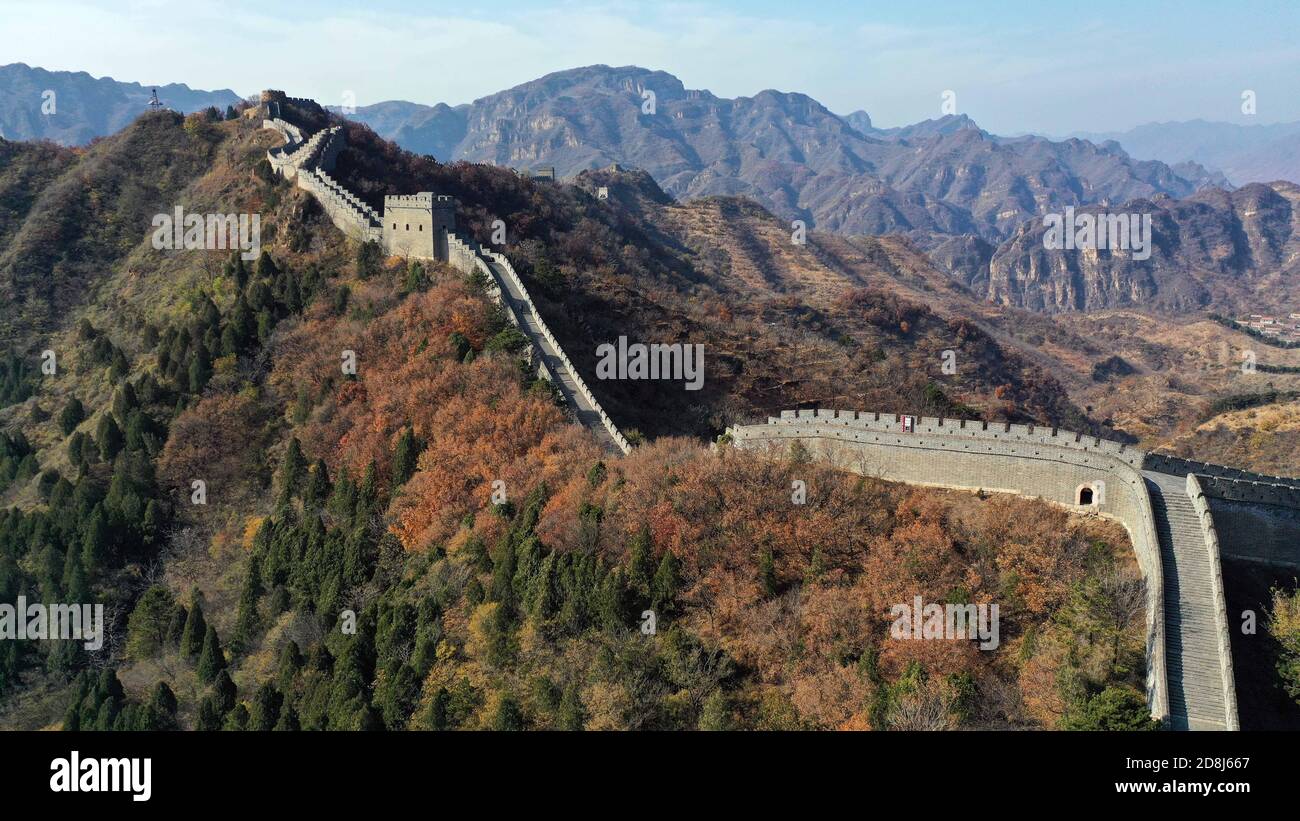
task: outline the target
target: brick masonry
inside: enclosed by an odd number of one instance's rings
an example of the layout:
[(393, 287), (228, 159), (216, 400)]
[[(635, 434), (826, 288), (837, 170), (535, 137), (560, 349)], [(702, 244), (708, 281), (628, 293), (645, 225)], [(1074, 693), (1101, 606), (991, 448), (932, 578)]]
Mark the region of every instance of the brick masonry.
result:
[[(1128, 529), (1147, 588), (1147, 692), (1153, 715), (1169, 721), (1169, 678), (1164, 618), (1166, 564), (1172, 569), (1169, 545), (1163, 556), (1149, 487), (1161, 476), (1195, 477), (1186, 487), (1204, 526), (1198, 531), (1178, 533), (1175, 548), (1185, 555), (1202, 555), (1205, 578), (1169, 580), (1185, 589), (1205, 587), (1211, 593), (1206, 612), (1221, 614), (1223, 597), (1219, 555), (1300, 567), (1300, 480), (1268, 476), (1146, 452), (1121, 443), (1049, 427), (913, 417), (908, 430), (902, 415), (820, 409), (783, 412), (765, 424), (730, 427), (726, 437), (734, 446), (783, 454), (797, 440), (817, 459), (850, 471), (898, 482), (957, 489), (1012, 493), (1114, 518)], [(1215, 685), (1228, 691), (1222, 698), (1230, 713), (1214, 720), (1227, 728), (1235, 728), (1236, 717), (1225, 619), (1215, 617), (1211, 642), (1220, 659), (1218, 671), (1230, 671)], [(1181, 658), (1174, 682), (1183, 685)], [(1174, 715), (1175, 727), (1187, 718)], [(1089, 504), (1080, 494), (1091, 490)]]

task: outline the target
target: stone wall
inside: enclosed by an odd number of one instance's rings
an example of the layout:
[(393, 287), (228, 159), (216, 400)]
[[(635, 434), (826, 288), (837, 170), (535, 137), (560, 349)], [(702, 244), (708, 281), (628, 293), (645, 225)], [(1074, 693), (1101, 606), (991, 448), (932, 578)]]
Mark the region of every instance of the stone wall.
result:
[(285, 146), (269, 149), (267, 156), (274, 172), (287, 179), (295, 179), (298, 185), (316, 198), (334, 225), (350, 237), (361, 242), (373, 241), (380, 244), (385, 254), (413, 259), (448, 260), (447, 236), (454, 232), (456, 203), (453, 197), (426, 192), (385, 197), (383, 216), (331, 177), (337, 156), (346, 146), (343, 130), (338, 126), (322, 129), (306, 140), (297, 126), (279, 117), (281, 101), (315, 105), (312, 101), (286, 97), (283, 92), (267, 91), (261, 96), (267, 111), (273, 115), (263, 120), (263, 127), (278, 132), (286, 141)]
[[(1147, 453), (1145, 468), (1168, 474), (1182, 476), (1192, 473), (1202, 476), (1289, 487), (1300, 491), (1300, 478), (1281, 477), (1265, 475), (1230, 467), (1183, 459), (1162, 454)], [(1300, 493), (1295, 498), (1300, 499)]]
[(382, 241), (387, 254), (420, 259), (447, 259), (447, 235), (453, 232), (455, 227), (455, 199), (449, 196), (424, 192), (414, 195), (385, 196), (384, 213), (382, 219)]
[(1220, 672), (1223, 682), (1225, 700), (1226, 728), (1232, 732), (1240, 729), (1228, 623), (1226, 599), (1223, 586), (1218, 533), (1210, 506), (1196, 474), (1187, 473), (1187, 494), (1191, 500), (1203, 534), (1211, 568), (1211, 586), (1215, 615)]
[[(1229, 558), (1300, 570), (1300, 512), (1291, 507), (1234, 501), (1214, 496), (1206, 486), (1204, 490), (1217, 527), (1222, 554)], [(1202, 485), (1209, 484), (1202, 479)]]
[(263, 128), (276, 131), (285, 139), (287, 145), (291, 150), (301, 144), (304, 140), (301, 130), (296, 126), (282, 119), (274, 118), (263, 119)]
[(359, 242), (378, 240), (378, 229), (365, 213), (337, 188), (331, 184), (326, 175), (312, 170), (301, 170), (297, 176), (298, 186), (312, 194), (335, 226), (347, 236)]
[[(1146, 452), (1124, 444), (1049, 427), (913, 417), (911, 430), (905, 430), (903, 415), (824, 410), (784, 411), (765, 425), (738, 426), (726, 432), (737, 447), (785, 451), (797, 439), (817, 458), (841, 468), (888, 480), (948, 488), (1010, 493), (1041, 498), (1076, 510), (1096, 512), (1122, 522), (1129, 531), (1140, 568), (1147, 583), (1148, 698), (1154, 716), (1167, 717), (1168, 707), (1163, 619), (1164, 580), (1152, 506), (1142, 471), (1185, 477), (1210, 558), (1222, 663), (1234, 720), (1236, 715), (1219, 555), (1300, 569), (1300, 481)], [(1094, 488), (1094, 503), (1080, 506), (1079, 490), (1086, 487)]]
[[(1040, 498), (1081, 511), (1094, 511), (1120, 521), (1128, 530), (1147, 589), (1147, 696), (1154, 716), (1163, 719), (1169, 715), (1163, 619), (1163, 573), (1151, 502), (1141, 470), (1145, 453), (1122, 444), (1045, 427), (949, 420), (927, 417), (915, 418), (913, 432), (903, 432), (901, 416), (829, 410), (785, 411), (765, 424), (732, 428), (727, 431), (735, 447), (784, 451), (798, 439), (815, 458), (844, 469), (893, 481), (947, 488), (1011, 493)], [(1105, 487), (1095, 504), (1077, 506), (1079, 487)]]
[[(411, 258), (445, 260), (462, 273), (481, 273), (489, 284), (489, 293), (505, 310), (510, 322), (522, 330), (531, 343), (526, 355), (539, 374), (555, 383), (558, 376), (550, 371), (528, 324), (518, 315), (503, 292), (508, 286), (498, 278), (498, 271), (505, 277), (537, 329), (565, 368), (576, 390), (593, 408), (605, 430), (624, 454), (630, 452), (631, 445), (604, 411), (535, 308), (528, 291), (505, 256), (480, 249), (475, 242), (455, 236), (455, 198), (431, 193), (386, 196), (383, 217), (328, 175), (345, 144), (342, 129), (336, 126), (321, 130), (304, 141), (300, 129), (276, 116), (263, 120), (264, 127), (279, 132), (287, 145), (269, 150), (267, 155), (274, 171), (313, 195), (336, 227), (354, 240), (379, 242), (387, 254)], [(280, 101), (300, 102), (277, 91), (264, 91), (261, 98), (268, 109), (278, 111)]]
[(604, 410), (563, 349), (558, 340), (546, 324), (537, 310), (523, 282), (504, 255), (490, 251), (484, 253), (495, 261), (520, 294), (542, 335), (552, 346), (575, 384), (577, 390), (596, 412), (602, 424), (620, 450), (625, 454), (630, 453), (631, 445)]
[[(448, 234), (448, 261), (452, 266), (466, 274), (477, 272), (487, 277), (490, 295), (505, 308), (510, 321), (532, 339), (532, 332), (513, 309), (503, 293), (507, 288), (507, 283), (499, 281), (497, 272), (501, 271), (517, 295), (522, 295), (521, 302), (544, 340), (549, 343), (566, 370), (577, 391), (592, 407), (617, 447), (625, 454), (630, 453), (631, 445), (601, 406), (537, 310), (522, 280), (504, 255), (484, 250), (471, 240), (462, 239), (454, 234)], [(529, 353), (529, 359), (543, 376), (554, 383), (558, 377), (545, 366), (545, 358), (539, 355), (536, 342), (532, 342)], [(490, 266), (485, 259), (490, 259), (494, 264)]]

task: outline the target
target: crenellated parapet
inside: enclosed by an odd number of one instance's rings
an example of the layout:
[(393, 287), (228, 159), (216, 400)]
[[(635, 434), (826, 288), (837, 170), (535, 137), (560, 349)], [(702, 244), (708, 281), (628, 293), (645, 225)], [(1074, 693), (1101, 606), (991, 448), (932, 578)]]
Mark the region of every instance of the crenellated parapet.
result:
[[(990, 452), (1004, 447), (1044, 445), (1113, 456), (1136, 468), (1142, 468), (1147, 455), (1144, 451), (1119, 442), (1048, 426), (978, 421), (843, 410), (816, 409), (814, 410), (782, 411), (780, 417), (768, 417), (768, 424), (804, 426), (811, 423), (851, 429), (861, 441), (882, 441), (881, 437), (932, 435), (971, 440), (964, 449), (981, 447)], [(872, 435), (865, 439), (863, 433)]]
[[(729, 427), (726, 438), (736, 447), (786, 454), (795, 441), (814, 458), (848, 470), (893, 481), (945, 488), (1009, 493), (1039, 498), (1076, 510), (1114, 518), (1127, 528), (1147, 589), (1147, 692), (1153, 715), (1181, 728), (1237, 727), (1230, 652), (1226, 639), (1220, 557), (1300, 568), (1300, 481), (1146, 452), (1130, 445), (1054, 427), (828, 409), (787, 410), (763, 424)], [(1188, 590), (1206, 590), (1209, 601), (1187, 600)], [(1189, 529), (1190, 518), (1177, 511), (1194, 511), (1200, 529)], [(1172, 674), (1177, 698), (1170, 700)], [(1167, 624), (1166, 606), (1175, 616)], [(1174, 593), (1165, 601), (1170, 583)]]
[(263, 127), (278, 132), (285, 140), (286, 145), (268, 150), (267, 158), (275, 174), (296, 181), (297, 186), (311, 193), (337, 228), (359, 242), (377, 242), (387, 255), (415, 259), (448, 260), (448, 236), (454, 231), (456, 202), (453, 197), (429, 192), (386, 196), (382, 215), (330, 176), (338, 156), (347, 145), (343, 130), (339, 125), (323, 129), (306, 138), (298, 126), (282, 118), (282, 103), (295, 103), (307, 109), (316, 106), (310, 99), (286, 97), (281, 91), (263, 91), (262, 102), (270, 116), (263, 121)]
[(631, 444), (604, 410), (536, 308), (526, 287), (504, 254), (485, 250), (472, 240), (448, 234), (448, 260), (451, 265), (466, 274), (481, 273), (489, 284), (489, 294), (503, 307), (510, 322), (530, 340), (529, 358), (540, 374), (552, 382), (583, 423), (598, 430), (610, 451), (626, 454), (631, 451)]
[(1154, 716), (1167, 718), (1169, 710), (1162, 603), (1164, 594), (1163, 569), (1151, 500), (1142, 470), (1145, 453), (1124, 444), (1046, 426), (970, 421), (887, 413), (819, 409), (782, 412), (765, 424), (730, 427), (725, 433), (734, 447), (784, 454), (796, 440), (813, 458), (840, 468), (890, 481), (951, 489), (1007, 493), (1043, 499), (1075, 510), (1106, 515), (1122, 523), (1129, 532), (1147, 592), (1147, 696)]

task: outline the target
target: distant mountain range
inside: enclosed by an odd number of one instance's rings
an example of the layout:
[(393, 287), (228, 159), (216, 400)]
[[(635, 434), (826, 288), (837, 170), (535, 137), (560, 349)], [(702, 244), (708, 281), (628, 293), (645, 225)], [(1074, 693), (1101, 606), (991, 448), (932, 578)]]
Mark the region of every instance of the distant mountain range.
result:
[(1028, 218), (1069, 205), (1115, 202), (1164, 194), (1180, 198), (1222, 180), (1191, 164), (1176, 172), (1164, 163), (1133, 160), (1116, 145), (1100, 146), (1078, 139), (1055, 142), (1039, 137), (1000, 138), (982, 131), (966, 116), (951, 116), (896, 129), (875, 129), (865, 111), (840, 117), (808, 95), (767, 90), (752, 97), (720, 98), (705, 90), (688, 89), (672, 74), (635, 67), (594, 66), (561, 71), (458, 107), (393, 101), (362, 107), (350, 115), (406, 148), (444, 161), (467, 160), (531, 169), (552, 165), (561, 177), (619, 162), (645, 169), (671, 194), (681, 200), (713, 195), (746, 195), (784, 218), (844, 234), (926, 233), (975, 235), (1000, 242)]
[(241, 100), (241, 96), (228, 89), (213, 91), (192, 90), (185, 84), (150, 86), (94, 77), (84, 72), (51, 71), (15, 63), (0, 67), (0, 136), (10, 140), (31, 140), (48, 139), (63, 145), (83, 145), (95, 138), (118, 132), (146, 109), (153, 88), (167, 107), (186, 113), (216, 105), (222, 109)]
[[(750, 97), (726, 98), (687, 88), (672, 74), (635, 67), (593, 66), (562, 71), (456, 107), (388, 100), (346, 114), (408, 150), (447, 162), (464, 160), (532, 170), (550, 166), (562, 177), (619, 164), (643, 169), (666, 192), (682, 202), (718, 196), (752, 198), (787, 224), (794, 220), (841, 236), (903, 234), (942, 271), (987, 301), (1052, 313), (1139, 305), (1183, 312), (1212, 304), (1224, 310), (1292, 301), (1300, 251), (1300, 197), (1296, 185), (1248, 185), (1235, 192), (1229, 179), (1200, 161), (1245, 175), (1246, 160), (1224, 164), (1225, 157), (1255, 152), (1259, 162), (1285, 163), (1287, 140), (1300, 141), (1300, 124), (1249, 128), (1211, 123), (1152, 125), (1126, 133), (1056, 141), (1033, 135), (1006, 137), (990, 134), (962, 114), (895, 128), (877, 128), (864, 110), (840, 116), (807, 95), (767, 90)], [(0, 126), (10, 139), (48, 138), (74, 144), (118, 130), (144, 110), (149, 87), (15, 65), (0, 68)], [(1049, 251), (1041, 246), (1042, 216), (1069, 208), (1151, 212), (1154, 216), (1154, 254), (1145, 261), (1121, 254)], [(206, 92), (171, 84), (158, 89), (162, 101), (181, 112), (239, 101), (233, 91)], [(42, 92), (55, 91), (57, 113), (41, 114)]]
[(1124, 132), (1096, 133), (1079, 133), (1073, 136), (1101, 143), (1112, 139), (1134, 158), (1156, 160), (1172, 164), (1191, 162), (1220, 171), (1235, 185), (1282, 180), (1300, 183), (1300, 122), (1265, 125), (1249, 125), (1193, 120), (1185, 122), (1150, 123)]

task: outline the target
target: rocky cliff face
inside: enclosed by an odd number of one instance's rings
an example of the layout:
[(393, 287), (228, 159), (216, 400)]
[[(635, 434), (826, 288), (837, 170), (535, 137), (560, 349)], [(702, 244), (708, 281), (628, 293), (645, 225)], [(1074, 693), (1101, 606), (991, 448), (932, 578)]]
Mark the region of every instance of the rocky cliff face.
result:
[(554, 166), (561, 176), (618, 162), (643, 168), (678, 199), (717, 195), (741, 195), (757, 200), (781, 217), (845, 234), (906, 232), (973, 233), (995, 242), (1006, 238), (1024, 220), (1054, 208), (1167, 194), (1178, 197), (1194, 193), (1201, 181), (1178, 175), (1163, 163), (1134, 161), (1115, 144), (1100, 147), (1079, 139), (1057, 143), (1035, 137), (1004, 139), (983, 132), (967, 116), (951, 116), (898, 129), (873, 129), (863, 111), (841, 118), (807, 95), (770, 90), (732, 100), (689, 88), (671, 74), (634, 67), (595, 66), (556, 73), (454, 109), (390, 102), (359, 109), (354, 116), (410, 149), (434, 154), (438, 159), (480, 161), (519, 167)]
[(1141, 306), (1180, 312), (1211, 304), (1235, 310), (1279, 310), (1294, 305), (1295, 279), (1300, 269), (1300, 187), (1287, 183), (1253, 184), (1235, 191), (1208, 190), (1180, 200), (1164, 197), (1134, 200), (1112, 208), (1088, 207), (1087, 212), (1151, 213), (1151, 256), (1144, 260), (1128, 250), (1054, 250), (1044, 247), (1044, 227), (1041, 220), (1027, 221), (990, 257), (986, 283), (976, 256), (952, 256), (949, 268), (974, 287), (987, 286), (986, 297), (994, 302), (1050, 312)]

